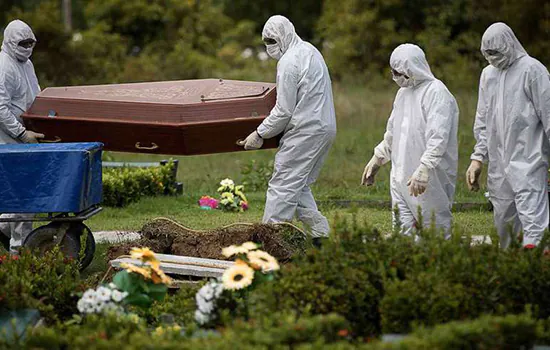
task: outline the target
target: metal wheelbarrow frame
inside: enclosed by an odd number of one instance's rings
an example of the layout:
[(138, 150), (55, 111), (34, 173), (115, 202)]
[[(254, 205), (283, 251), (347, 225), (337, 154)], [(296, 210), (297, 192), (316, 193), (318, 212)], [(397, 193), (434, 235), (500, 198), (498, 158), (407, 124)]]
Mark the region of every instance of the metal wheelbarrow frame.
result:
[[(78, 260), (81, 271), (90, 264), (93, 259), (95, 251), (95, 241), (92, 232), (83, 222), (102, 211), (102, 207), (98, 205), (94, 205), (78, 213), (35, 213), (35, 216), (31, 218), (4, 218), (0, 217), (0, 222), (49, 222), (48, 224), (40, 226), (34, 229), (28, 234), (23, 243), (23, 247), (37, 250), (42, 254), (58, 245), (65, 256), (72, 259)], [(84, 246), (82, 246), (82, 236), (85, 240)]]

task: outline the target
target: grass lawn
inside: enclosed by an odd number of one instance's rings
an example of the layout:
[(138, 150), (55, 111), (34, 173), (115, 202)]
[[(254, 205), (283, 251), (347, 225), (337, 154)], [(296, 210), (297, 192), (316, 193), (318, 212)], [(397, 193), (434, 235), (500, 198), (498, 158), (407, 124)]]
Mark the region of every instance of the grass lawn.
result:
[[(226, 213), (219, 210), (204, 211), (199, 208), (197, 204), (198, 197), (188, 196), (146, 198), (125, 208), (105, 208), (103, 212), (87, 221), (87, 225), (94, 231), (124, 231), (139, 230), (146, 221), (159, 217), (167, 217), (175, 220), (186, 226), (195, 229), (203, 229), (214, 228), (237, 222), (260, 222), (263, 214), (264, 199), (263, 194), (255, 193), (249, 196), (250, 204), (250, 210), (243, 213)], [(345, 219), (350, 219), (354, 217), (358, 220), (365, 221), (383, 231), (391, 231), (391, 213), (390, 209), (365, 208), (361, 207), (341, 208), (330, 206), (322, 206), (321, 209), (332, 223), (336, 218)], [(492, 213), (485, 211), (467, 211), (455, 213), (455, 225), (466, 233), (475, 234), (487, 234), (492, 228)]]

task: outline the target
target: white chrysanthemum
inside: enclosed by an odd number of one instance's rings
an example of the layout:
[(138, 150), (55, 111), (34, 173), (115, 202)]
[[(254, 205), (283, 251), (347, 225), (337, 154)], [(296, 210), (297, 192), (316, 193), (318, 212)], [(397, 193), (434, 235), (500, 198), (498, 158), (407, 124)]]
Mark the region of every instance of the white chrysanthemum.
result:
[(80, 313), (85, 313), (87, 309), (87, 304), (85, 300), (81, 299), (80, 299), (77, 304), (77, 308)]
[(83, 294), (82, 299), (87, 303), (95, 304), (97, 300), (97, 298), (96, 291), (93, 289), (89, 289)]
[(214, 303), (211, 301), (207, 301), (202, 298), (199, 296), (197, 296), (196, 301), (198, 310), (205, 314), (210, 314), (214, 309)]
[(111, 282), (112, 283), (109, 283), (108, 287), (113, 290), (114, 290), (118, 289), (116, 285), (115, 284)]
[[(112, 300), (118, 303), (122, 301), (128, 293), (125, 292), (121, 292), (117, 290), (113, 290), (111, 296)], [(126, 293), (126, 295), (124, 294), (125, 293)]]
[(198, 291), (197, 295), (202, 297), (202, 298), (206, 300), (210, 300), (214, 298), (214, 290), (212, 285), (210, 284), (206, 284)]
[(196, 310), (195, 313), (195, 319), (198, 324), (202, 325), (206, 324), (210, 320), (209, 316), (204, 314), (198, 310)]
[(105, 302), (110, 300), (112, 292), (111, 289), (101, 286), (98, 289), (97, 287), (96, 294), (98, 299)]
[(85, 313), (91, 314), (96, 312), (96, 304), (94, 303), (87, 303), (85, 307)]
[(96, 313), (100, 313), (102, 312), (104, 307), (106, 303), (103, 301), (98, 300), (96, 304), (94, 305), (93, 306), (94, 311), (92, 311)]
[(214, 281), (209, 284), (211, 284), (214, 291), (214, 296), (215, 298), (219, 298), (223, 292), (223, 284), (216, 281)]
[(227, 187), (233, 187), (234, 185), (234, 181), (228, 178), (225, 179), (220, 182), (221, 187), (222, 186)]

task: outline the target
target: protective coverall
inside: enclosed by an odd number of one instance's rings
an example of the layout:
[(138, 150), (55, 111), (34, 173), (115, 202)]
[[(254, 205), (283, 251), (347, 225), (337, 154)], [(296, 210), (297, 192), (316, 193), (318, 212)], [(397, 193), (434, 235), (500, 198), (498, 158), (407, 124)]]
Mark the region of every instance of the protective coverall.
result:
[(494, 218), (502, 248), (508, 247), (512, 237), (516, 237), (523, 228), (524, 234), (523, 245), (527, 247), (537, 246), (549, 224), (549, 214), (547, 184), (550, 125), (550, 79), (548, 71), (539, 61), (529, 56), (509, 27), (503, 23), (495, 23), (488, 28), (482, 37), (481, 50), (490, 64), (483, 71), (480, 78), (478, 103), (474, 127), (474, 135), (477, 142), (471, 156), (472, 164), (468, 172), (475, 172), (476, 163), (480, 169), (471, 176), (477, 184), (482, 163), (488, 162), (488, 174), (487, 187), (494, 210)]
[[(398, 209), (399, 217), (394, 214), (394, 226), (399, 219), (403, 234), (411, 234), (419, 222), (419, 207), (423, 218), (422, 223), (427, 227), (433, 222), (438, 230), (443, 230), (447, 237), (450, 233), (452, 218), (451, 210), (455, 189), (458, 155), (457, 147), (458, 107), (454, 97), (442, 82), (433, 76), (423, 51), (418, 46), (410, 44), (402, 44), (395, 49), (390, 58), (391, 69), (398, 74), (394, 79), (401, 87), (397, 93), (383, 140), (374, 150), (374, 163), (381, 165), (391, 161), (390, 187), (393, 207)], [(425, 183), (420, 194), (411, 195), (411, 187), (419, 173)]]
[[(5, 28), (3, 41), (0, 53), (0, 144), (4, 144), (28, 142), (36, 142), (36, 138), (32, 141), (27, 141), (32, 138), (27, 136), (32, 131), (27, 131), (20, 116), (31, 106), (40, 89), (32, 62), (28, 59), (32, 53), (32, 49), (25, 49), (18, 45), (22, 41), (30, 39), (37, 41), (30, 27), (25, 23), (19, 20), (14, 20)], [(32, 229), (32, 222), (19, 222), (15, 223), (0, 223), (0, 234), (11, 234), (10, 250), (15, 253)], [(31, 218), (33, 214), (4, 214), (0, 217), (25, 218)]]
[(284, 16), (273, 16), (265, 24), (262, 35), (264, 40), (271, 39), (275, 44), (266, 46), (269, 55), (278, 59), (276, 85), (277, 95), (276, 104), (268, 116), (257, 129), (257, 134), (263, 139), (271, 138), (283, 133), (279, 148), (275, 158), (273, 174), (268, 186), (265, 210), (263, 219), (264, 223), (290, 221), (296, 216), (310, 229), (312, 237), (326, 237), (329, 233), (329, 225), (327, 220), (318, 209), (310, 188), (318, 176), (336, 135), (336, 124), (331, 83), (328, 69), (320, 52), (309, 43), (304, 41), (296, 34), (293, 24)]

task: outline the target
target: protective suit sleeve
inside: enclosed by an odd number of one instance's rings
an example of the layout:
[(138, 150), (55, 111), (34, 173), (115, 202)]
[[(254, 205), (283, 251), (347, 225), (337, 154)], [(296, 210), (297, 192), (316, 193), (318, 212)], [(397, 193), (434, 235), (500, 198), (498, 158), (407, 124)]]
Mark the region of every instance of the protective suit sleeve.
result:
[(526, 92), (531, 99), (537, 115), (540, 119), (546, 133), (546, 137), (550, 139), (550, 76), (545, 67), (540, 67), (532, 72), (533, 78), (530, 82), (528, 89)]
[(483, 162), (487, 161), (488, 148), (487, 147), (487, 130), (486, 132), (487, 124), (486, 120), (487, 108), (487, 104), (486, 97), (484, 89), (485, 85), (484, 73), (482, 73), (480, 80), (479, 86), (478, 97), (478, 101), (473, 131), (476, 142), (474, 147), (474, 151), (470, 158), (471, 160), (475, 160)]
[(450, 133), (458, 113), (454, 99), (448, 92), (435, 92), (431, 93), (428, 91), (425, 96), (423, 105), (425, 106), (426, 116), (426, 128), (425, 132), (426, 138), (426, 149), (420, 159), (420, 163), (424, 165), (429, 169), (433, 169), (438, 166), (447, 150)]
[(388, 121), (386, 129), (383, 140), (375, 147), (374, 151), (374, 155), (380, 160), (381, 160), (382, 164), (385, 164), (391, 160), (391, 148), (393, 140), (393, 129), (394, 113), (393, 109)]
[(298, 82), (298, 69), (293, 62), (280, 61), (277, 74), (276, 85), (277, 95), (275, 107), (271, 111), (268, 117), (267, 116), (257, 130), (258, 134), (264, 139), (268, 139), (276, 136), (284, 131), (292, 116), (296, 107), (297, 102)]
[(11, 101), (10, 87), (7, 81), (6, 76), (7, 72), (0, 72), (0, 128), (6, 131), (6, 133), (14, 138), (19, 137), (25, 130), (24, 126), (18, 121), (16, 117), (11, 111), (9, 106)]

